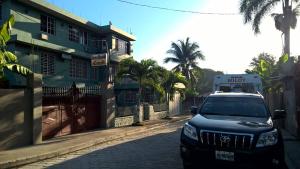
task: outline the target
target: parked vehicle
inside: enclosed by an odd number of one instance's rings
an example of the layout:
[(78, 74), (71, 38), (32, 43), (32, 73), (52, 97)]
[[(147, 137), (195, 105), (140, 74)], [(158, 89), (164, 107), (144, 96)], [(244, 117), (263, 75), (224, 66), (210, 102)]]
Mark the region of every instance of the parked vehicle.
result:
[(240, 166), (236, 168), (243, 169), (248, 167), (265, 168), (281, 168), (284, 164), (284, 149), (282, 136), (279, 129), (273, 126), (273, 120), (277, 119), (284, 118), (284, 111), (276, 110), (272, 116), (267, 107), (261, 94), (239, 93), (234, 93), (220, 93), (210, 94), (206, 99), (200, 108), (192, 107), (191, 113), (195, 116), (184, 125), (181, 134), (181, 141), (180, 150), (183, 163), (185, 169), (194, 167), (201, 168), (210, 165), (209, 169), (214, 164), (220, 164)]
[(216, 75), (214, 79), (213, 88), (213, 92), (219, 91), (228, 92), (238, 92), (255, 93), (259, 92), (262, 93), (262, 82), (260, 77), (256, 74), (227, 74), (223, 75)]

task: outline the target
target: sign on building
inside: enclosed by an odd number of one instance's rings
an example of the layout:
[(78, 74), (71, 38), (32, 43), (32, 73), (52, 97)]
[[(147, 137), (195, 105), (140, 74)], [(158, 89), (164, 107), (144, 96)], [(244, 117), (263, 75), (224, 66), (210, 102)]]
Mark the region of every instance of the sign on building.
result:
[(107, 65), (107, 53), (101, 53), (103, 54), (98, 54), (92, 55), (91, 60), (91, 65), (95, 67), (99, 66), (103, 66)]

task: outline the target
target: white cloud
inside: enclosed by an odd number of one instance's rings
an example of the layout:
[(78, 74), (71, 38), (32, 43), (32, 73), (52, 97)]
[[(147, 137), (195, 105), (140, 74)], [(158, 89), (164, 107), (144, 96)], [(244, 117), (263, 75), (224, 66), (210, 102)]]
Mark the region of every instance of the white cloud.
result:
[[(201, 67), (224, 71), (226, 73), (243, 73), (246, 68), (248, 68), (251, 59), (262, 52), (267, 52), (276, 56), (277, 57), (281, 55), (282, 47), (281, 33), (275, 29), (273, 19), (269, 16), (264, 18), (261, 25), (261, 34), (254, 35), (250, 24), (244, 25), (243, 22), (242, 16), (238, 15), (234, 16), (206, 15), (202, 15), (192, 14), (190, 18), (186, 18), (186, 20), (178, 22), (178, 24), (175, 28), (170, 28), (170, 32), (164, 36), (159, 38), (158, 41), (143, 54), (140, 56), (146, 56), (143, 58), (151, 58), (157, 60), (158, 63), (170, 69), (175, 65), (173, 64), (163, 64), (163, 59), (167, 56), (166, 52), (170, 47), (171, 42), (180, 39), (184, 39), (191, 36), (191, 40), (197, 42), (200, 46), (201, 51), (205, 54), (207, 60), (198, 62), (200, 67)], [(203, 6), (199, 7), (199, 11), (208, 12), (238, 13), (239, 0), (228, 0), (224, 1), (216, 0), (207, 0)], [(297, 48), (298, 38), (300, 35), (300, 27), (291, 32), (291, 54), (293, 55), (300, 54), (300, 48)]]

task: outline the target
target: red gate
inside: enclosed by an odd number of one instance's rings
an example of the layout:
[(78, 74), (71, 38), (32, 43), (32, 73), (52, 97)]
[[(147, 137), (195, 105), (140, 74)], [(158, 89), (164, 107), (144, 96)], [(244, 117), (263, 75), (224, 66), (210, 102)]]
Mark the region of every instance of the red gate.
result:
[(43, 110), (42, 127), (43, 139), (48, 139), (53, 137), (81, 132), (98, 128), (100, 127), (101, 101), (101, 97), (102, 91), (101, 87), (95, 87), (77, 88), (74, 83), (71, 88), (65, 88), (43, 87)]

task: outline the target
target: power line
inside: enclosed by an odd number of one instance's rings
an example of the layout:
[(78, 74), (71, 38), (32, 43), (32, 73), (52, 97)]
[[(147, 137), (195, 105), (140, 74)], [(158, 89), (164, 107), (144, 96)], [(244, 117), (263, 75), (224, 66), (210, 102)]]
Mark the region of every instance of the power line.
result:
[(122, 0), (117, 0), (117, 1), (128, 4), (138, 6), (151, 8), (156, 9), (171, 11), (175, 12), (190, 13), (196, 14), (209, 15), (241, 15), (237, 13), (224, 13), (208, 12), (204, 12), (194, 11), (178, 9), (174, 9), (165, 7), (154, 6), (143, 4), (136, 3), (128, 1)]

